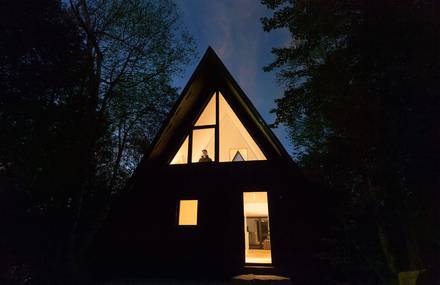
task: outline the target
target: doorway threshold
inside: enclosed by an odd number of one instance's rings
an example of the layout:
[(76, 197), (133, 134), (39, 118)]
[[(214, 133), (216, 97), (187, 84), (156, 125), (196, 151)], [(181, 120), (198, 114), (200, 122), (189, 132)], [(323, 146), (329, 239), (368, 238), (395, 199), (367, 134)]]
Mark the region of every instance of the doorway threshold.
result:
[(260, 264), (248, 263), (244, 265), (245, 268), (249, 268), (262, 269), (274, 269), (275, 267), (269, 264)]
[(250, 264), (248, 263), (243, 266), (242, 273), (245, 274), (267, 275), (272, 275), (276, 273), (278, 273), (277, 272), (276, 268), (272, 265), (268, 264)]
[(246, 274), (245, 274), (233, 277), (233, 284), (252, 284), (256, 283), (261, 284), (279, 284), (292, 285), (290, 278), (284, 276), (274, 275)]

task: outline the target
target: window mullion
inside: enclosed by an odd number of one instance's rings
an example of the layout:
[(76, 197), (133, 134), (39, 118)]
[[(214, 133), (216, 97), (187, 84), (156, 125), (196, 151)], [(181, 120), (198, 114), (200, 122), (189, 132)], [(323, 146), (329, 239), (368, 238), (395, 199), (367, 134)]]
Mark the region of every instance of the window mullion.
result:
[(216, 91), (215, 95), (216, 97), (216, 101), (215, 99), (216, 104), (215, 105), (216, 108), (215, 113), (215, 162), (219, 162), (219, 93), (220, 92)]
[(192, 145), (193, 133), (192, 128), (189, 134), (188, 149), (188, 164), (191, 164), (192, 162)]

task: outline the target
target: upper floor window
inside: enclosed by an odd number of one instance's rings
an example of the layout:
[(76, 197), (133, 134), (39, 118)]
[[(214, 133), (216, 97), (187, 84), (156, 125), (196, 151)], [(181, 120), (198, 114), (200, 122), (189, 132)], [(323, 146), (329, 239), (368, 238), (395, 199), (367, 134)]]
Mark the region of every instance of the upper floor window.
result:
[(186, 137), (170, 164), (180, 164), (206, 162), (226, 162), (237, 161), (260, 160), (266, 160), (265, 156), (261, 150), (223, 96), (220, 92), (215, 92), (212, 96)]

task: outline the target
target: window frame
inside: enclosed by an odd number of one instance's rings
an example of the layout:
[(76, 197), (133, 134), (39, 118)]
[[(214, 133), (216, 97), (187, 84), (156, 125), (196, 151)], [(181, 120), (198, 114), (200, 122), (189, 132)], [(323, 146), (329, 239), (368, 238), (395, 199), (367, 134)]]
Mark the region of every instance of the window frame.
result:
[[(215, 138), (214, 147), (214, 156), (213, 163), (220, 163), (220, 129), (219, 123), (220, 101), (220, 93), (224, 94), (226, 92), (221, 92), (219, 88), (219, 90), (213, 92), (209, 99), (205, 104), (196, 118), (189, 130), (186, 134), (188, 138), (188, 147), (187, 162), (178, 164), (170, 164), (174, 157), (172, 157), (168, 163), (168, 165), (180, 165), (197, 164), (200, 162), (192, 162), (193, 137), (193, 131), (199, 129), (203, 129), (214, 128), (214, 134)], [(213, 95), (215, 98), (215, 124), (203, 125), (194, 125), (200, 117), (203, 112), (208, 105)], [(248, 131), (249, 135), (261, 151), (266, 158), (267, 161), (267, 154), (263, 150), (260, 145), (257, 141), (252, 133)], [(222, 161), (221, 163), (243, 163), (248, 162), (248, 160), (240, 161), (234, 161)], [(230, 103), (223, 95), (224, 100), (228, 103), (231, 109), (235, 112)], [(240, 120), (243, 126), (247, 129), (244, 123)], [(182, 142), (184, 142), (186, 135), (184, 139)]]
[[(196, 164), (199, 162), (192, 162), (193, 136), (193, 131), (197, 129), (205, 129), (214, 128), (214, 134), (215, 138), (214, 147), (214, 158), (213, 162), (218, 163), (219, 161), (219, 105), (219, 91), (215, 91), (209, 98), (208, 102), (203, 107), (201, 112), (203, 112), (208, 105), (210, 100), (211, 100), (212, 96), (215, 96), (215, 124), (204, 125), (200, 125), (196, 126), (195, 123), (192, 126), (189, 131), (188, 152), (188, 160), (187, 164)], [(195, 121), (197, 122), (202, 113), (200, 113), (197, 117)]]

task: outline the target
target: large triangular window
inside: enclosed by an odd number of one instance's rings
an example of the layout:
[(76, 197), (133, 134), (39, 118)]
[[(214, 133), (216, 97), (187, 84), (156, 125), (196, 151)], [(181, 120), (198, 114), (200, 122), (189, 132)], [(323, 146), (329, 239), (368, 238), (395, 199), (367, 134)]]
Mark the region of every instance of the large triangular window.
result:
[(265, 156), (224, 97), (219, 91), (212, 95), (184, 141), (170, 163), (171, 164), (180, 164), (206, 162), (229, 162), (259, 160), (266, 160)]

